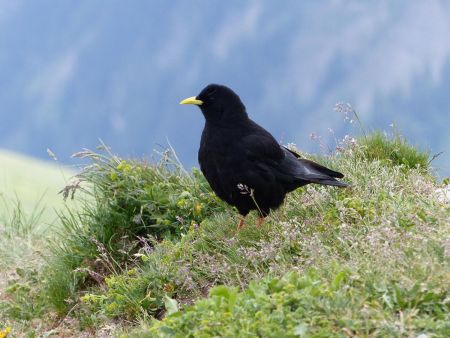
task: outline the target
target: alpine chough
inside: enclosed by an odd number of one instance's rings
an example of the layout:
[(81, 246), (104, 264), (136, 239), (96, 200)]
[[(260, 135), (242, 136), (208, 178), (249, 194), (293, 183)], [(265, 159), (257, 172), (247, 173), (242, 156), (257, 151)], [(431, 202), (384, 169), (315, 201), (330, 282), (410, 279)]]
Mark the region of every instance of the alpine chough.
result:
[(229, 204), (236, 207), (242, 216), (238, 227), (243, 227), (245, 216), (252, 210), (257, 210), (260, 216), (258, 226), (262, 223), (263, 219), (270, 211), (279, 207), (282, 203), (287, 193), (307, 184), (313, 183), (347, 188), (348, 184), (335, 179), (344, 177), (341, 173), (334, 171), (312, 161), (300, 158), (297, 154), (279, 144), (270, 133), (249, 118), (246, 109), (239, 96), (229, 88), (223, 85), (211, 84), (203, 89), (199, 95), (182, 100), (179, 104), (193, 104), (199, 106), (206, 120), (204, 128), (202, 133), (198, 158), (201, 170), (217, 196)]

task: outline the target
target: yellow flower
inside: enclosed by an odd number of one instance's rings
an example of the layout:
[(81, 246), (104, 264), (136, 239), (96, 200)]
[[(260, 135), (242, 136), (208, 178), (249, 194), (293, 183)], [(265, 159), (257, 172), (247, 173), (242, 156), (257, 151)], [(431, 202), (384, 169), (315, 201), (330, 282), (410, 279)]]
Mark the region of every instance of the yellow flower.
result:
[(117, 165), (116, 169), (119, 170), (123, 170), (124, 168), (127, 164), (125, 160), (123, 160)]
[(7, 326), (9, 327), (7, 327), (3, 330), (0, 330), (0, 338), (6, 338), (11, 331), (11, 327)]
[(133, 268), (129, 270), (128, 269), (127, 274), (130, 276), (134, 276), (138, 273), (137, 272), (136, 268)]
[(177, 206), (181, 208), (183, 208), (186, 204), (186, 200), (184, 199), (179, 199), (177, 202)]
[(203, 204), (201, 203), (197, 203), (194, 207), (194, 213), (198, 215), (199, 214), (200, 214), (203, 208)]
[(112, 181), (116, 181), (118, 177), (117, 173), (113, 171), (111, 171), (110, 176), (110, 178)]

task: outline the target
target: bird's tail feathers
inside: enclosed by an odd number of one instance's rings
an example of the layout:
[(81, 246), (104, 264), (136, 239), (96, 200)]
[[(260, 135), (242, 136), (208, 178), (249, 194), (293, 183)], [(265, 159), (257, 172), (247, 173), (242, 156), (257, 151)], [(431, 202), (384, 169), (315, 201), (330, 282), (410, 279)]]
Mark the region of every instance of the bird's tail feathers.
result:
[(344, 182), (333, 179), (328, 179), (330, 180), (324, 180), (310, 181), (313, 183), (318, 183), (318, 184), (334, 186), (341, 187), (349, 187), (350, 185)]
[(304, 159), (299, 159), (297, 160), (303, 164), (299, 169), (301, 176), (300, 178), (307, 181), (311, 183), (315, 183), (324, 185), (328, 185), (340, 187), (348, 187), (349, 184), (340, 181), (335, 178), (343, 178), (344, 176), (342, 173), (332, 170), (312, 161)]
[(344, 176), (342, 173), (332, 170), (328, 168), (310, 160), (304, 159), (298, 159), (305, 167), (314, 172), (321, 175), (326, 175), (335, 178), (343, 178)]

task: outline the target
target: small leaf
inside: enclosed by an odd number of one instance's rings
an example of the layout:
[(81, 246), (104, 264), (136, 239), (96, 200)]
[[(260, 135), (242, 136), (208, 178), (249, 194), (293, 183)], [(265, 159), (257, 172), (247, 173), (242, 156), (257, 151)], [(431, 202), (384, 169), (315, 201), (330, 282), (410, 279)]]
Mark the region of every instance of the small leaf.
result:
[(17, 269), (16, 267), (16, 271), (17, 275), (23, 278), (24, 278), (26, 274), (24, 269), (23, 269), (19, 267)]
[(338, 290), (345, 281), (347, 278), (347, 273), (346, 271), (342, 271), (337, 274), (332, 282), (332, 289), (334, 290)]
[(301, 337), (305, 337), (307, 333), (308, 329), (308, 325), (307, 325), (304, 323), (297, 325), (294, 329), (294, 335)]
[(167, 310), (167, 314), (170, 315), (179, 311), (178, 306), (178, 304), (176, 300), (171, 298), (166, 295), (165, 294), (164, 299), (165, 309)]
[(211, 289), (209, 295), (212, 296), (216, 296), (226, 298), (230, 297), (229, 296), (229, 291), (227, 287), (223, 285), (219, 285)]

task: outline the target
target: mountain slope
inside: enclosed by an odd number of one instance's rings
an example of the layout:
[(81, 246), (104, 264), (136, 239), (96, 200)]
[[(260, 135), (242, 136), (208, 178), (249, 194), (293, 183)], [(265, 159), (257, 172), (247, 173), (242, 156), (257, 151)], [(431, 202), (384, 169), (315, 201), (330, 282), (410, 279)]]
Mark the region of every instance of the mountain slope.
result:
[(5, 208), (11, 208), (15, 201), (19, 201), (26, 211), (31, 212), (36, 205), (40, 201), (40, 207), (45, 207), (47, 221), (54, 217), (54, 208), (60, 209), (63, 205), (63, 199), (58, 193), (65, 185), (67, 181), (74, 173), (74, 171), (57, 165), (48, 161), (44, 161), (9, 151), (4, 150), (0, 150), (0, 212), (5, 212)]
[[(0, 50), (9, 52), (1, 54), (0, 102), (1, 110), (0, 146), (45, 158), (45, 148), (50, 147), (66, 162), (69, 155), (83, 147), (94, 148), (100, 138), (123, 156), (147, 154), (168, 137), (187, 167), (196, 164), (196, 152), (203, 122), (200, 114), (179, 109), (178, 103), (181, 98), (197, 94), (206, 83), (217, 82), (229, 85), (241, 95), (252, 117), (270, 130), (280, 141), (301, 144), (302, 149), (312, 148), (307, 136), (313, 131), (326, 137), (328, 126), (339, 135), (347, 132), (339, 115), (331, 111), (337, 101), (349, 101), (358, 110), (367, 127), (383, 129), (394, 121), (410, 140), (436, 153), (448, 148), (449, 140), (446, 126), (450, 124), (448, 89), (450, 49), (447, 40), (450, 35), (450, 5), (443, 1), (306, 2), (214, 1), (187, 3), (183, 1), (160, 1), (125, 4), (119, 1), (102, 2), (82, 1), (43, 1), (36, 2), (0, 2)], [(440, 167), (449, 173), (449, 161), (442, 157)]]

